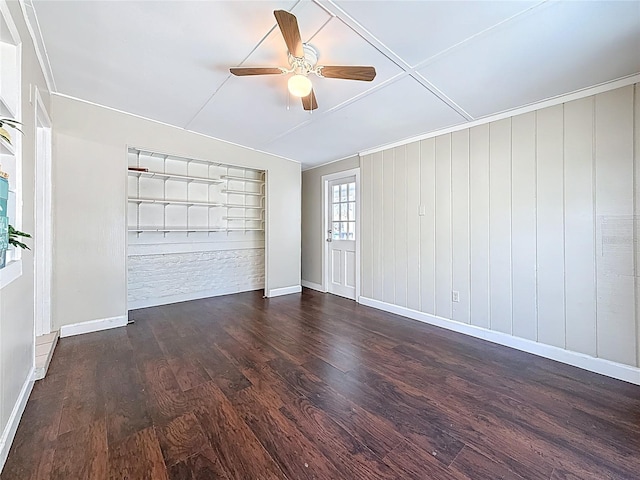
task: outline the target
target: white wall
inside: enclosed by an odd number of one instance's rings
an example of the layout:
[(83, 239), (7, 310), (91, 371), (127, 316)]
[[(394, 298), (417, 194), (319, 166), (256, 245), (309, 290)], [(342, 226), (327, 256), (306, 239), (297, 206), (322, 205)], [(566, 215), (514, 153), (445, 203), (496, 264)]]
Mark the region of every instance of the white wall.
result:
[(54, 95), (52, 101), (54, 120), (54, 249), (53, 316), (54, 327), (108, 318), (120, 317), (126, 314), (126, 218), (127, 150), (128, 146), (190, 158), (195, 158), (266, 170), (267, 186), (266, 282), (269, 290), (300, 286), (300, 164), (148, 120), (66, 97)]
[(322, 282), (322, 250), (325, 246), (322, 217), (323, 213), (322, 196), (322, 176), (359, 167), (359, 156), (349, 158), (310, 169), (302, 172), (302, 279), (308, 285), (314, 285), (317, 289)]
[[(22, 275), (0, 291), (0, 470), (10, 446), (11, 436), (22, 413), (21, 404), (27, 398), (21, 398), (21, 392), (28, 394), (34, 358), (34, 281), (33, 254), (32, 250), (25, 250), (22, 256)], [(21, 78), (22, 88), (21, 119), (23, 124), (22, 149), (22, 180), (23, 202), (22, 211), (23, 231), (33, 233), (35, 229), (34, 211), (35, 145), (36, 132), (35, 105), (30, 102), (29, 89), (37, 87), (42, 97), (45, 107), (49, 109), (49, 93), (30, 37), (19, 6), (17, 2), (7, 2), (8, 10), (16, 25), (22, 44), (22, 67)], [(27, 240), (28, 244), (33, 248), (33, 241)]]
[[(631, 366), (640, 366), (638, 327), (638, 239), (640, 136), (640, 88), (639, 84), (363, 156), (361, 160), (362, 196), (362, 297), (454, 321)], [(460, 302), (452, 302), (452, 291), (459, 291)]]

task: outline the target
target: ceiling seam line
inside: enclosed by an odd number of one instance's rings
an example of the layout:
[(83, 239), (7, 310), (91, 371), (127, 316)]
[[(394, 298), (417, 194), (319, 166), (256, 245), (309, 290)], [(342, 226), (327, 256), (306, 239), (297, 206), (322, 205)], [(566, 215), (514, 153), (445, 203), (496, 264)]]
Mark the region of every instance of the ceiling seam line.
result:
[[(207, 106), (213, 98), (221, 89), (227, 82), (231, 78), (231, 74), (228, 74), (224, 81), (218, 86), (210, 96), (202, 105), (185, 125), (183, 128), (188, 129), (189, 127), (195, 120), (199, 115)], [(239, 66), (242, 66), (249, 58), (263, 43), (268, 37), (277, 27), (277, 23), (268, 30), (268, 31), (258, 42), (244, 58), (240, 63)], [(292, 9), (299, 4), (300, 0), (292, 7)]]
[(470, 121), (475, 118), (463, 108), (460, 106), (437, 87), (415, 70), (409, 74), (413, 78), (429, 90), (432, 94), (438, 98), (466, 119)]
[[(418, 78), (419, 73), (409, 64), (403, 60), (400, 56), (341, 8), (332, 1), (334, 0), (329, 0), (329, 4), (333, 6), (339, 13), (335, 16), (384, 56), (395, 64), (446, 105), (467, 120), (473, 120), (473, 117), (463, 108), (423, 77)], [(314, 0), (316, 4), (319, 0)], [(353, 23), (352, 26), (349, 22)]]
[[(390, 48), (346, 12), (333, 2), (333, 0), (328, 0), (328, 3), (334, 7), (339, 13), (334, 13), (335, 17), (344, 23), (348, 27), (367, 42), (380, 53), (404, 71), (409, 71), (412, 67), (406, 62)], [(314, 0), (316, 4), (319, 0)]]
[(221, 89), (228, 81), (232, 75), (229, 74), (225, 79), (203, 104), (191, 118), (182, 128), (188, 129), (189, 127), (199, 115), (206, 107), (210, 103), (213, 98)]
[(419, 69), (427, 66), (434, 62), (441, 57), (457, 49), (470, 41), (487, 34), (491, 31), (517, 18), (534, 10), (543, 5), (548, 4), (548, 0), (543, 0), (511, 16), (491, 26), (466, 38), (455, 44), (416, 64), (413, 68), (415, 69)]
[(332, 18), (337, 18), (334, 16), (332, 17), (331, 17), (319, 27), (316, 31), (309, 39), (307, 43), (312, 42), (315, 37), (334, 19)]
[[(492, 30), (543, 5), (548, 3), (548, 0), (543, 0), (475, 34), (423, 61), (413, 66), (404, 61), (401, 56), (383, 42), (365, 27), (356, 20), (332, 0), (328, 0), (328, 4), (334, 8), (336, 17), (360, 36), (384, 56), (406, 72), (420, 84), (448, 106), (469, 121), (476, 119), (448, 96), (419, 73), (417, 69), (426, 66), (430, 62), (470, 41), (475, 38), (486, 34)], [(314, 0), (314, 3), (319, 4), (319, 0)]]

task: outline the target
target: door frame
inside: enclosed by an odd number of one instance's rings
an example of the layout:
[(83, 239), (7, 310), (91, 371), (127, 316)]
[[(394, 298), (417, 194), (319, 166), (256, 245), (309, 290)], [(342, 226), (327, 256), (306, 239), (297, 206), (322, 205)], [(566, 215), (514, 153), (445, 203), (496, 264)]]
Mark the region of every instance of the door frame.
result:
[[(34, 306), (35, 336), (51, 333), (52, 329), (52, 237), (53, 220), (52, 215), (52, 123), (41, 96), (38, 88), (34, 86), (35, 134), (35, 192), (34, 197), (35, 216), (34, 255)], [(40, 134), (44, 134), (44, 151), (39, 142)]]
[(322, 251), (322, 291), (328, 293), (329, 277), (329, 242), (326, 241), (329, 227), (328, 217), (330, 212), (328, 203), (329, 195), (329, 183), (334, 180), (355, 176), (356, 190), (356, 220), (355, 231), (356, 235), (355, 246), (356, 259), (355, 284), (355, 301), (359, 303), (361, 278), (360, 249), (361, 241), (360, 236), (361, 228), (360, 230), (361, 221), (360, 216), (361, 212), (360, 201), (361, 197), (360, 186), (360, 167), (356, 168), (324, 175), (321, 177), (322, 187), (322, 229), (321, 233)]

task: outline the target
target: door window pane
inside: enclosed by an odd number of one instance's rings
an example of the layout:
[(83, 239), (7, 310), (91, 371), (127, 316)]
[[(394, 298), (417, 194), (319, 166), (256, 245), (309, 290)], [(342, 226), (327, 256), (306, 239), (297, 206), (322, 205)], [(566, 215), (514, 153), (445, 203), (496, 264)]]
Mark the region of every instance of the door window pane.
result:
[(340, 231), (340, 224), (339, 222), (335, 222), (333, 223), (332, 234), (332, 238), (335, 239), (339, 239)]
[(344, 184), (340, 186), (341, 190), (340, 201), (344, 202), (348, 200), (347, 186), (348, 185)]
[(340, 222), (341, 224), (341, 228), (340, 237), (342, 240), (346, 240), (348, 238), (347, 223), (349, 222)]
[(348, 204), (344, 203), (341, 203), (340, 206), (340, 220), (343, 221), (344, 221), (348, 220)]
[(350, 240), (354, 240), (355, 238), (355, 222), (349, 222), (347, 223), (348, 233), (348, 239)]
[(333, 203), (336, 203), (340, 201), (340, 186), (338, 185), (334, 185), (333, 188)]
[(348, 201), (355, 201), (355, 182), (353, 182), (348, 184)]
[(332, 219), (334, 222), (340, 220), (340, 205), (339, 203), (337, 204), (333, 204), (333, 212)]
[(355, 221), (355, 202), (349, 202), (348, 205), (348, 220), (351, 221)]

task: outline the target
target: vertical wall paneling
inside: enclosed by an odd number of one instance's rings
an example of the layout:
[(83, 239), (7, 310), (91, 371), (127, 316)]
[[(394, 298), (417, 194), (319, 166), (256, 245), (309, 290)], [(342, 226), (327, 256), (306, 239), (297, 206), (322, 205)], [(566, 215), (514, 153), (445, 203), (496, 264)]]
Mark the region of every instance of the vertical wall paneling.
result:
[(394, 155), (394, 150), (387, 150), (383, 152), (383, 176), (382, 180), (383, 190), (383, 203), (382, 214), (383, 226), (382, 257), (383, 269), (382, 273), (383, 287), (383, 301), (392, 304), (395, 302), (395, 263), (394, 224), (394, 186), (395, 182)]
[(407, 278), (407, 307), (416, 311), (420, 311), (420, 219), (419, 215), (420, 195), (420, 145), (417, 141), (406, 146), (407, 164), (407, 258), (408, 263)]
[(512, 202), (511, 207), (512, 221), (512, 289), (513, 335), (535, 341), (537, 337), (536, 258), (536, 112), (526, 113), (512, 118)]
[(596, 222), (596, 259), (598, 292), (597, 313), (597, 338), (598, 356), (626, 364), (636, 364), (635, 298), (633, 268), (633, 85), (608, 92), (596, 95), (595, 104)]
[(565, 265), (566, 345), (567, 349), (595, 356), (597, 354), (596, 345), (595, 254), (594, 238), (593, 157), (593, 96), (565, 104), (564, 111), (564, 177), (565, 219)]
[(451, 134), (441, 136), (436, 138), (436, 208), (435, 212), (436, 238), (435, 242), (436, 252), (435, 256), (436, 274), (436, 315), (445, 318), (451, 318), (452, 300), (452, 270), (451, 245)]
[(435, 193), (436, 189), (435, 178), (435, 139), (431, 138), (420, 142), (420, 189), (421, 207), (426, 214), (420, 217), (420, 247), (421, 307), (422, 311), (431, 314), (435, 314)]
[(638, 84), (393, 148), (362, 157), (363, 235), (363, 296), (420, 312), (631, 366), (640, 366), (640, 237), (640, 88)]
[(452, 319), (464, 323), (469, 323), (470, 313), (469, 282), (470, 282), (469, 255), (469, 135), (469, 129), (452, 133), (451, 156), (452, 160), (452, 204), (452, 258), (453, 262), (452, 277), (452, 289), (459, 294), (459, 302), (452, 302)]
[(360, 294), (368, 298), (372, 298), (373, 294), (373, 267), (374, 263), (373, 258), (373, 228), (372, 224), (373, 202), (373, 182), (372, 155), (366, 155), (361, 158), (360, 197), (360, 237), (356, 240), (360, 242), (361, 262), (361, 289)]
[(564, 260), (564, 222), (563, 207), (564, 203), (563, 134), (563, 106), (559, 105), (537, 111), (537, 201), (538, 207), (537, 228), (538, 308), (538, 341), (565, 349), (564, 274), (563, 270)]
[(486, 328), (490, 328), (489, 311), (489, 125), (485, 124), (470, 129), (470, 215), (471, 259), (471, 324)]
[(489, 288), (491, 329), (501, 332), (511, 334), (512, 330), (511, 257), (511, 119), (507, 118), (490, 124), (490, 184), (489, 217), (490, 231), (489, 235), (490, 283)]
[(373, 298), (379, 300), (383, 300), (383, 274), (382, 263), (383, 245), (382, 247), (384, 225), (383, 224), (383, 199), (381, 193), (383, 190), (383, 152), (378, 152), (373, 154), (371, 163), (372, 171), (373, 193), (371, 218), (372, 220), (372, 250), (373, 264), (372, 268), (373, 272)]
[(395, 305), (407, 306), (407, 261), (408, 257), (407, 252), (407, 174), (406, 145), (394, 148), (394, 221), (393, 228), (395, 253), (394, 258), (395, 275), (394, 276), (395, 294)]

